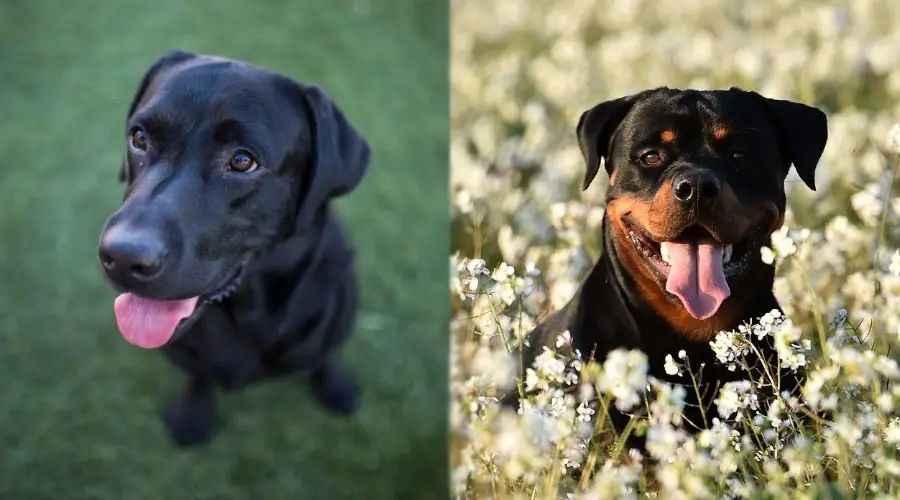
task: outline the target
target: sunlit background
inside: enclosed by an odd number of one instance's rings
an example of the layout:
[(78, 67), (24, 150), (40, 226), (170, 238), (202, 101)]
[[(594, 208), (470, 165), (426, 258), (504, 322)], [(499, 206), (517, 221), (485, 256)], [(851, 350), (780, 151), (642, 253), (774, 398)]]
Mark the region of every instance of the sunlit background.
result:
[[(451, 274), (454, 300), (454, 428), (462, 453), (455, 456), (454, 486), (465, 492), (466, 482), (489, 478), (491, 467), (532, 467), (532, 475), (520, 479), (526, 483), (548, 462), (530, 462), (532, 455), (559, 464), (560, 457), (509, 445), (530, 442), (528, 437), (503, 438), (472, 429), (498, 429), (482, 422), (485, 399), (472, 399), (486, 388), (485, 374), (496, 375), (504, 347), (500, 341), (528, 332), (536, 319), (566, 303), (597, 258), (605, 185), (604, 171), (585, 194), (580, 191), (585, 167), (574, 136), (579, 115), (599, 102), (661, 85), (705, 89), (736, 86), (771, 97), (798, 101), (824, 109), (829, 119), (829, 142), (816, 174), (818, 190), (811, 193), (793, 172), (787, 182), (790, 209), (785, 230), (775, 235), (771, 257), (780, 262), (776, 293), (784, 309), (809, 338), (847, 311), (850, 324), (859, 325), (867, 342), (891, 343), (900, 333), (900, 259), (896, 251), (900, 238), (898, 186), (893, 186), (900, 135), (893, 127), (900, 119), (900, 8), (891, 0), (780, 0), (711, 2), (702, 0), (560, 0), (546, 3), (491, 0), (453, 0), (451, 106), (453, 216)], [(494, 298), (465, 299), (466, 288), (478, 281), (494, 286)], [(535, 287), (511, 317), (496, 313), (528, 285)], [(872, 456), (878, 454), (860, 444), (870, 437), (845, 435), (847, 449)], [(852, 336), (842, 325), (828, 331), (837, 340)], [(680, 498), (676, 487), (660, 498)]]

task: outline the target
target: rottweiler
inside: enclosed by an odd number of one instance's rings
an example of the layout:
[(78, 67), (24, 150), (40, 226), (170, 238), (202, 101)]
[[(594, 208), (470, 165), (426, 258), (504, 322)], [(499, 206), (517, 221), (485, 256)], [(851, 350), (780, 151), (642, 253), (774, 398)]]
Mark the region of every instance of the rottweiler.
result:
[(354, 248), (330, 201), (356, 189), (370, 164), (370, 146), (322, 89), (244, 62), (175, 50), (164, 54), (146, 71), (128, 111), (123, 140), (126, 151), (119, 176), (126, 185), (123, 204), (108, 218), (100, 234), (98, 257), (103, 276), (118, 293), (113, 308), (118, 328), (127, 341), (142, 348), (157, 349), (187, 375), (187, 385), (163, 413), (170, 435), (178, 445), (193, 445), (209, 440), (217, 424), (214, 389), (236, 390), (263, 379), (306, 376), (316, 400), (339, 415), (349, 415), (357, 409), (359, 388), (354, 376), (340, 363), (340, 349), (352, 330), (358, 301), (354, 265)]
[[(609, 176), (603, 225), (603, 253), (570, 302), (560, 310), (551, 314), (530, 333), (524, 366), (529, 366), (545, 345), (552, 348), (559, 334), (568, 329), (572, 337), (572, 348), (601, 363), (610, 351), (617, 348), (638, 349), (647, 354), (650, 375), (671, 383), (690, 384), (689, 379), (668, 375), (664, 368), (666, 355), (685, 352), (693, 372), (702, 366), (700, 398), (689, 387), (684, 417), (693, 431), (704, 427), (700, 406), (709, 411), (721, 383), (747, 378), (746, 371), (731, 371), (717, 362), (709, 343), (719, 331), (732, 330), (779, 307), (772, 290), (775, 269), (761, 260), (761, 247), (770, 244), (770, 235), (783, 224), (786, 203), (785, 180), (792, 164), (803, 183), (815, 191), (814, 173), (827, 141), (827, 118), (821, 110), (800, 103), (763, 97), (758, 93), (737, 89), (701, 91), (661, 87), (600, 103), (581, 115), (575, 131), (586, 166), (583, 187), (586, 191), (599, 172), (601, 160)], [(796, 391), (803, 376), (785, 370), (780, 390)], [(775, 351), (770, 338), (753, 340), (765, 359), (774, 359)], [(612, 422), (621, 432), (629, 417), (612, 409)], [(634, 438), (630, 443), (642, 447), (643, 440)]]

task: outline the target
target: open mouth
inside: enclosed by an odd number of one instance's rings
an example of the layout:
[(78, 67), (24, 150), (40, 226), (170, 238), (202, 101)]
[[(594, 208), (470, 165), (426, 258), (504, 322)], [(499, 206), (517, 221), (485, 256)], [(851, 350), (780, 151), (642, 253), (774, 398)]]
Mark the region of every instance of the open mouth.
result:
[[(665, 244), (655, 241), (647, 232), (631, 221), (626, 223), (629, 230), (629, 235), (632, 242), (644, 258), (651, 264), (653, 268), (663, 276), (667, 276), (671, 265), (671, 245), (675, 242), (669, 242)], [(728, 277), (741, 273), (748, 263), (753, 250), (758, 246), (755, 232), (734, 244), (722, 245), (722, 261), (724, 274)], [(714, 239), (707, 231), (697, 226), (692, 226), (680, 235), (677, 241), (688, 242), (696, 242), (705, 239)]]
[(169, 342), (176, 334), (192, 324), (208, 304), (222, 302), (239, 288), (249, 259), (245, 259), (228, 274), (228, 278), (210, 292), (197, 296), (173, 300), (155, 300), (141, 297), (132, 293), (124, 293), (115, 298), (114, 309), (118, 328), (125, 339), (131, 344), (147, 349), (159, 348)]
[(732, 244), (723, 244), (702, 227), (695, 225), (688, 228), (672, 241), (657, 242), (644, 229), (634, 222), (625, 220), (631, 242), (660, 282), (665, 284), (665, 291), (677, 297), (690, 315), (701, 320), (713, 316), (731, 292), (726, 278), (737, 275), (745, 270), (759, 241), (755, 233), (747, 236), (740, 241)]

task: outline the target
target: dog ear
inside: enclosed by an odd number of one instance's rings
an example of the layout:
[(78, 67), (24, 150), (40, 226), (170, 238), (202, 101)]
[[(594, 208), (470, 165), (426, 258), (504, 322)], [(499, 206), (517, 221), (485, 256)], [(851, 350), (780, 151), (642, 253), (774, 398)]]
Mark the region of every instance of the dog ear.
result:
[(815, 191), (815, 170), (826, 145), (828, 135), (827, 126), (827, 117), (820, 109), (796, 102), (773, 99), (763, 97), (777, 124), (784, 147), (789, 159), (802, 180), (811, 190)]
[(582, 114), (575, 129), (581, 151), (586, 165), (586, 170), (583, 185), (583, 191), (589, 187), (599, 170), (601, 158), (603, 160), (608, 174), (612, 174), (611, 165), (607, 161), (612, 138), (615, 131), (632, 107), (636, 96), (629, 96), (603, 102)]
[(309, 179), (306, 196), (301, 202), (298, 214), (298, 224), (302, 226), (310, 224), (320, 209), (329, 199), (347, 194), (359, 184), (368, 168), (370, 160), (370, 149), (368, 143), (355, 128), (351, 125), (337, 105), (316, 85), (301, 85), (303, 97), (310, 123), (313, 147)]
[[(133, 115), (151, 83), (160, 72), (184, 61), (197, 57), (196, 54), (176, 49), (165, 53), (153, 63), (143, 76), (133, 97), (126, 116), (126, 120)], [(130, 173), (127, 162), (127, 155), (123, 159), (119, 175), (119, 181), (122, 182), (130, 183)]]

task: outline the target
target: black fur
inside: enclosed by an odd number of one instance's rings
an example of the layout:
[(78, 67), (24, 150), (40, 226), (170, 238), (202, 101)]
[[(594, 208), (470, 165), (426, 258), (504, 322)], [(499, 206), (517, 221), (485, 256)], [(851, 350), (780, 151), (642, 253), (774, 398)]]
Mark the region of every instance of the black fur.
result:
[[(314, 395), (324, 406), (340, 414), (351, 414), (358, 405), (358, 385), (341, 363), (338, 352), (352, 329), (357, 306), (353, 250), (341, 222), (334, 216), (329, 200), (350, 193), (362, 179), (371, 159), (368, 144), (322, 90), (246, 63), (173, 50), (160, 58), (146, 73), (132, 102), (123, 139), (127, 151), (119, 177), (127, 184), (123, 205), (107, 220), (100, 237), (101, 262), (110, 235), (161, 248), (161, 271), (152, 279), (136, 280), (113, 269), (107, 257), (105, 277), (116, 290), (160, 301), (201, 296), (195, 315), (185, 320), (161, 352), (187, 374), (186, 388), (165, 411), (164, 417), (174, 441), (184, 445), (199, 443), (211, 437), (215, 428), (214, 388), (239, 389), (254, 381), (287, 376), (308, 375)], [(225, 168), (237, 149), (251, 151), (261, 167), (244, 173)], [(146, 131), (149, 145), (143, 152), (129, 145), (130, 134), (137, 126)], [(217, 302), (219, 291), (228, 296)]]

